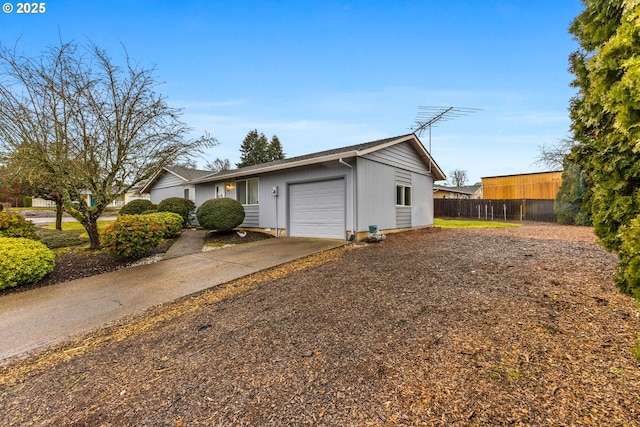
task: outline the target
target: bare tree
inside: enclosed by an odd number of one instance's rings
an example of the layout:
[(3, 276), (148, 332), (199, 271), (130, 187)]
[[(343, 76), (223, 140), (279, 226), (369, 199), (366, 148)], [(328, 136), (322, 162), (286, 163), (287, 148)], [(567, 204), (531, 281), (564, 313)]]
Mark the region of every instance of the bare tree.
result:
[(449, 182), (451, 186), (456, 187), (464, 186), (468, 180), (468, 174), (466, 170), (459, 170), (457, 169), (449, 173)]
[(569, 154), (574, 145), (574, 141), (568, 138), (566, 138), (553, 145), (546, 145), (544, 144), (538, 147), (539, 151), (539, 155), (534, 164), (553, 170), (562, 170), (565, 156)]
[(227, 171), (231, 169), (231, 165), (229, 159), (223, 159), (217, 158), (212, 162), (208, 162), (205, 167), (210, 170), (217, 173), (223, 171)]
[(125, 53), (123, 66), (117, 65), (104, 50), (92, 44), (61, 43), (59, 47), (51, 47), (37, 59), (18, 54), (17, 47), (9, 48), (0, 44), (0, 158), (12, 158), (32, 173), (39, 173), (51, 180), (52, 187), (58, 190), (65, 210), (82, 224), (89, 236), (92, 250), (100, 247), (97, 220), (109, 203), (125, 193), (135, 184), (148, 178), (162, 167), (200, 153), (204, 148), (212, 146), (216, 141), (207, 135), (197, 139), (184, 139), (191, 130), (179, 120), (181, 111), (168, 106), (164, 98), (155, 91), (158, 84), (153, 69), (139, 68)]

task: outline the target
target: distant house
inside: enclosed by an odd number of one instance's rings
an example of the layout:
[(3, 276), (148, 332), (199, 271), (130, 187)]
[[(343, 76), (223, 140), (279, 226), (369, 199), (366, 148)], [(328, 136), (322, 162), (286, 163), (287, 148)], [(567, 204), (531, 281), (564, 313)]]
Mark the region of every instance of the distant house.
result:
[(507, 199), (554, 200), (562, 182), (562, 171), (550, 171), (545, 172), (522, 174), (487, 177), (482, 177), (482, 189), (484, 199), (498, 200)]
[(433, 195), (435, 199), (482, 199), (482, 183), (477, 183), (473, 185), (454, 187), (439, 185), (434, 185), (434, 191)]
[[(112, 201), (107, 207), (112, 208), (120, 208), (130, 201), (137, 199), (149, 199), (150, 195), (147, 193), (142, 193), (139, 191), (143, 188), (139, 186), (133, 187), (123, 195)], [(55, 203), (54, 201), (36, 197), (32, 199), (32, 207), (55, 207)], [(93, 207), (94, 203), (93, 196), (87, 192), (82, 195), (88, 205)]]
[(211, 198), (226, 197), (234, 198), (244, 205), (246, 216), (242, 228), (258, 230), (276, 235), (346, 239), (355, 239), (367, 235), (371, 225), (386, 232), (403, 229), (433, 225), (433, 181), (444, 180), (445, 175), (415, 134), (409, 134), (227, 171), (206, 174), (188, 179), (185, 171), (181, 174), (174, 170), (164, 170), (142, 190), (150, 193), (154, 203), (171, 196), (187, 197), (195, 201), (197, 207)]

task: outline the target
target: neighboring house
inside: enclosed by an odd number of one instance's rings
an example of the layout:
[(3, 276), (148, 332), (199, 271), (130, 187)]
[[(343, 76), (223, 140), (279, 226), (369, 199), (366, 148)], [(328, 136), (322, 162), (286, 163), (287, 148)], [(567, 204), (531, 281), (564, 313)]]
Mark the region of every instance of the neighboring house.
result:
[(483, 195), (484, 199), (498, 200), (509, 199), (525, 199), (554, 200), (562, 182), (562, 171), (545, 172), (487, 177), (482, 178)]
[[(164, 198), (174, 196), (187, 197), (181, 190), (189, 188), (189, 196), (198, 206), (207, 200), (219, 197), (232, 197), (243, 204), (246, 216), (241, 228), (255, 229), (276, 235), (352, 239), (368, 235), (370, 225), (386, 231), (433, 225), (433, 182), (445, 179), (445, 175), (414, 133), (391, 138), (290, 158), (228, 171), (214, 173), (189, 180), (177, 178), (176, 174), (165, 170), (161, 178), (152, 181), (142, 190), (151, 194), (151, 199), (155, 204)], [(169, 177), (176, 184), (170, 186)]]
[(190, 181), (212, 174), (212, 172), (203, 170), (191, 169), (179, 166), (169, 166), (163, 168), (157, 173), (149, 179), (147, 183), (140, 189), (140, 192), (150, 194), (150, 199), (152, 203), (157, 204), (163, 200), (170, 197), (179, 197), (189, 199), (196, 202), (196, 193), (195, 185)]
[[(150, 195), (147, 193), (140, 193), (141, 187), (137, 186), (132, 188), (126, 193), (111, 202), (107, 207), (112, 208), (120, 208), (130, 201), (137, 199), (149, 199)], [(55, 202), (51, 200), (47, 200), (42, 198), (32, 198), (32, 207), (55, 207)], [(87, 193), (82, 195), (89, 206), (93, 206), (94, 202), (91, 194)]]
[(482, 199), (482, 183), (477, 183), (473, 185), (454, 187), (438, 185), (434, 185), (434, 191), (433, 195), (435, 199)]

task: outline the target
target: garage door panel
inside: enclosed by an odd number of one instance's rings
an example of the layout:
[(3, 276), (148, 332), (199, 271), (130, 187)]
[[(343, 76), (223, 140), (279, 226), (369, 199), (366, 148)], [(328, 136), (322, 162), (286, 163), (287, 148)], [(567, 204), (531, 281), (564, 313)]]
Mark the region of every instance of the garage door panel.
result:
[(292, 184), (289, 189), (290, 201), (290, 235), (304, 237), (345, 238), (346, 227), (345, 222), (346, 213), (345, 206), (345, 183), (343, 178), (338, 180), (322, 181), (298, 184)]

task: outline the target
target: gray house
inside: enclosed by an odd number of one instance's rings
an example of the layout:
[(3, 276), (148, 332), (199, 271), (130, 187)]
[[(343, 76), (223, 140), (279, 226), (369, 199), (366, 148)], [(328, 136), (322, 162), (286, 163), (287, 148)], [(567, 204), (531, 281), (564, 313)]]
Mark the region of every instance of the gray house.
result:
[(209, 175), (211, 175), (211, 171), (198, 170), (177, 166), (165, 167), (149, 179), (149, 181), (140, 189), (140, 193), (150, 193), (150, 199), (152, 203), (156, 204), (165, 199), (171, 197), (180, 197), (190, 199), (195, 201), (195, 186), (190, 183), (194, 179)]
[(144, 188), (151, 194), (151, 200), (156, 203), (169, 196), (190, 197), (198, 206), (207, 200), (220, 197), (234, 198), (244, 205), (246, 217), (241, 227), (279, 235), (348, 239), (357, 239), (368, 235), (370, 225), (387, 232), (433, 224), (433, 181), (445, 180), (445, 175), (414, 133), (391, 138), (315, 153), (233, 170), (210, 174), (179, 182), (166, 170)]

